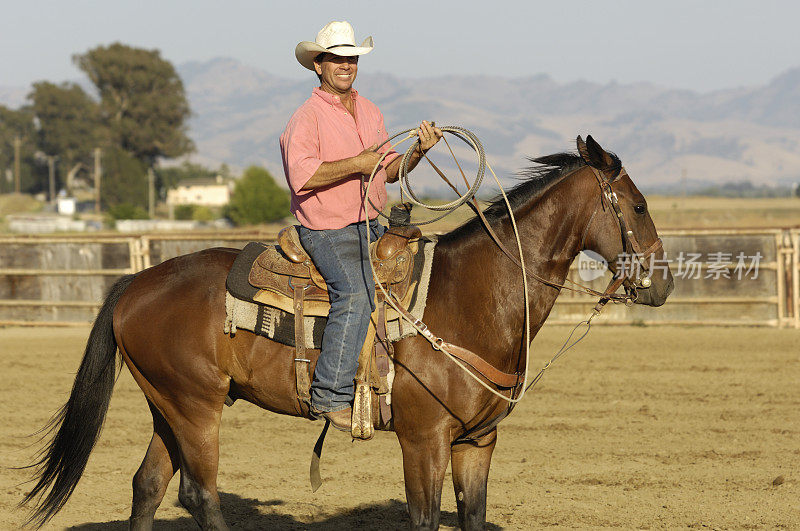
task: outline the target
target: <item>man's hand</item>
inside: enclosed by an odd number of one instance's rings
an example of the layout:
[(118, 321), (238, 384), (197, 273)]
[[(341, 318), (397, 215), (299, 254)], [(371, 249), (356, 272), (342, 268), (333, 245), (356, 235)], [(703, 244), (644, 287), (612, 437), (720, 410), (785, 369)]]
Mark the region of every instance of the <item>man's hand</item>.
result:
[[(409, 172), (415, 168), (422, 157), (424, 152), (426, 152), (438, 142), (442, 138), (443, 134), (439, 128), (432, 126), (428, 121), (423, 121), (420, 125), (416, 132), (419, 139), (419, 146), (422, 150), (414, 150), (408, 162), (408, 170)], [(397, 157), (386, 167), (387, 177), (386, 182), (391, 183), (395, 182), (399, 179), (400, 163), (403, 157)]]
[(439, 128), (432, 126), (428, 121), (423, 121), (417, 130), (417, 134), (420, 142), (420, 148), (425, 152), (431, 148), (442, 138), (443, 134)]
[(379, 144), (375, 144), (357, 155), (341, 160), (324, 162), (320, 165), (315, 173), (306, 183), (301, 190), (311, 190), (331, 185), (343, 180), (351, 178), (357, 174), (363, 174), (370, 175), (383, 154), (375, 151)]
[(370, 175), (382, 157), (382, 153), (376, 151), (378, 144), (376, 143), (363, 151), (358, 155), (356, 157), (358, 161), (358, 165), (361, 169), (361, 173), (368, 175)]

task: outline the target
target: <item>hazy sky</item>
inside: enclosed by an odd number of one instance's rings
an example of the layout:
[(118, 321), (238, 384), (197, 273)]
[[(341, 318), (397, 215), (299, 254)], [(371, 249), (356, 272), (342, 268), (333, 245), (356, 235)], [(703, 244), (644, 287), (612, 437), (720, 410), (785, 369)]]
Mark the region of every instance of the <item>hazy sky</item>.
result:
[(38, 79), (57, 81), (79, 78), (70, 56), (95, 46), (116, 41), (162, 51), (163, 56), (174, 63), (228, 56), (279, 75), (297, 77), (305, 75), (292, 54), (297, 41), (314, 39), (319, 28), (332, 19), (351, 21), (358, 40), (372, 34), (377, 48), (361, 63), (362, 70), (387, 71), (402, 77), (459, 74), (517, 77), (546, 73), (563, 82), (576, 80), (632, 82), (647, 81), (671, 87), (704, 90), (762, 84), (788, 68), (800, 66), (800, 1), (681, 1), (500, 1), (451, 0), (357, 1), (304, 1), (118, 0), (4, 1), (0, 23), (0, 86), (26, 86)]

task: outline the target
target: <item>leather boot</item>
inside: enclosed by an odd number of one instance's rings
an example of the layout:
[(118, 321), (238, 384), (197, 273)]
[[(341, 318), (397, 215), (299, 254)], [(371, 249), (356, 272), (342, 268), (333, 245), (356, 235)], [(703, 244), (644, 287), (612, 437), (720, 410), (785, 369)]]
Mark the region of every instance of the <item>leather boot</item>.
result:
[(331, 425), (338, 430), (349, 432), (351, 431), (352, 417), (352, 408), (349, 407), (345, 409), (333, 412), (320, 412), (320, 415), (324, 418), (330, 421)]

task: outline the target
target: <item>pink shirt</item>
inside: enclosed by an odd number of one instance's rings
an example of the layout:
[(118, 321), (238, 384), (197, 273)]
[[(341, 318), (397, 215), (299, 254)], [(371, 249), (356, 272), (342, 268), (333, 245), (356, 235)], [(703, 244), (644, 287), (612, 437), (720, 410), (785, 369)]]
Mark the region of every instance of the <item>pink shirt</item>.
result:
[[(372, 145), (381, 143), (388, 138), (382, 115), (376, 105), (352, 90), (355, 113), (355, 120), (336, 96), (315, 87), (310, 98), (294, 113), (280, 139), (280, 144), (285, 175), (291, 192), (291, 211), (302, 225), (314, 230), (338, 229), (350, 224), (364, 220), (362, 202), (363, 194), (360, 174), (355, 174), (346, 179), (329, 186), (312, 190), (301, 190), (323, 162), (337, 161), (357, 155)], [(376, 174), (370, 189), (370, 198), (378, 209), (384, 209), (387, 197), (385, 183), (387, 175), (383, 168), (400, 155), (392, 151), (383, 161), (382, 166)], [(378, 215), (374, 208), (368, 205), (370, 220)], [(382, 154), (389, 149), (388, 143), (380, 149)], [(365, 184), (369, 175), (364, 176)]]

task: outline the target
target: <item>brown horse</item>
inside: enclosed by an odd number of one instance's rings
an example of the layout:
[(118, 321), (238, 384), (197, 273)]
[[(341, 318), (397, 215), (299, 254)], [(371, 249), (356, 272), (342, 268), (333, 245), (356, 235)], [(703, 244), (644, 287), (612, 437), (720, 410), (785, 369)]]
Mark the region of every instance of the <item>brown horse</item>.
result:
[[(173, 259), (120, 280), (113, 286), (94, 324), (69, 401), (51, 423), (56, 432), (36, 466), (38, 482), (25, 501), (37, 500), (34, 521), (44, 523), (64, 505), (78, 482), (101, 429), (113, 387), (117, 349), (148, 400), (153, 418), (153, 436), (142, 464), (134, 476), (131, 529), (152, 529), (155, 512), (173, 475), (180, 468), (179, 500), (203, 529), (226, 529), (216, 488), (219, 425), (227, 393), (277, 413), (300, 416), (295, 387), (292, 349), (251, 333), (223, 334), (225, 278), (238, 252), (232, 249), (211, 249)], [(392, 404), (395, 431), (402, 449), (407, 500), (412, 529), (435, 529), (439, 526), (441, 490), (447, 464), (451, 462), (461, 529), (485, 528), (487, 476), (496, 439), (496, 418), (509, 410), (509, 404), (486, 390), (419, 335), (395, 344), (396, 373)], [(509, 193), (518, 226), (529, 272), (563, 284), (573, 258), (584, 248), (600, 253), (613, 267), (626, 239), (609, 203), (612, 194), (602, 194), (603, 179), (612, 184), (629, 230), (647, 247), (659, 238), (641, 193), (622, 170), (618, 157), (607, 153), (589, 137), (585, 145), (579, 140), (582, 156), (563, 154), (538, 158), (524, 181)], [(520, 372), (525, 370), (523, 283), (520, 268), (501, 252), (476, 219), (439, 238), (434, 257), (424, 322), (440, 337), (471, 350), (502, 372)], [(559, 293), (558, 288), (531, 280), (529, 287), (531, 337), (541, 328)], [(636, 292), (636, 302), (659, 307), (672, 290), (672, 276), (667, 272)], [(508, 248), (516, 249), (505, 204), (500, 200), (485, 210), (486, 218)]]

